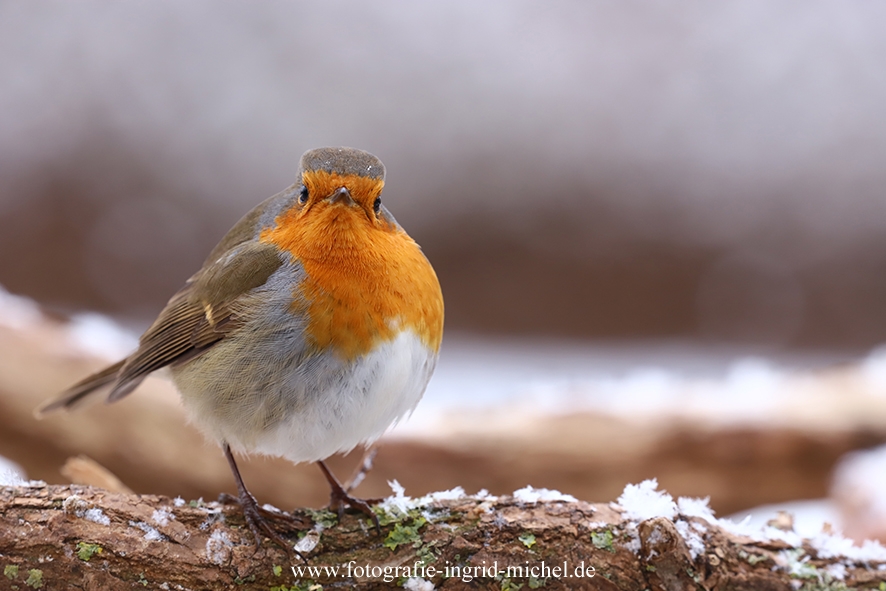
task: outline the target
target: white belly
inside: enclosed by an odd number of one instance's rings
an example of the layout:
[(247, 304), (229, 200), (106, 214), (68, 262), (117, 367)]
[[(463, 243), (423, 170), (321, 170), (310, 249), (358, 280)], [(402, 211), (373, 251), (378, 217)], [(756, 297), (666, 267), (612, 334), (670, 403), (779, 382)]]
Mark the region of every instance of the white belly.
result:
[(331, 355), (299, 361), (278, 338), (274, 345), (244, 357), (235, 337), (221, 341), (205, 354), (171, 371), (192, 420), (209, 436), (228, 443), (234, 450), (280, 456), (296, 462), (321, 460), (336, 453), (349, 451), (359, 444), (375, 440), (392, 424), (414, 409), (423, 394), (438, 357), (411, 331), (405, 331), (392, 341), (383, 344), (348, 365)]

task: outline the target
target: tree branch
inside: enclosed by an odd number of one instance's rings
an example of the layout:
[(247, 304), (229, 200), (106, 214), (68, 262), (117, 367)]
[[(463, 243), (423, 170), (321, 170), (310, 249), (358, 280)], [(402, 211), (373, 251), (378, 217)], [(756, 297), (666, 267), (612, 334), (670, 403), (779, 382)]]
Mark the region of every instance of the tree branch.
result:
[[(394, 496), (378, 508), (383, 526), (379, 537), (364, 516), (348, 513), (340, 524), (330, 512), (299, 510), (278, 526), (280, 533), (295, 543), (308, 562), (291, 564), (285, 552), (267, 541), (257, 550), (237, 505), (178, 501), (166, 497), (119, 494), (92, 487), (38, 485), (0, 488), (0, 588), (21, 589), (112, 591), (136, 589), (193, 590), (387, 589), (403, 585), (412, 590), (476, 588), (503, 590), (520, 588), (628, 590), (725, 589), (733, 590), (878, 588), (884, 576), (875, 564), (860, 565), (838, 556), (825, 558), (806, 540), (796, 547), (782, 541), (758, 541), (732, 533), (704, 518), (679, 515), (673, 519), (658, 517), (639, 522), (628, 519), (617, 505), (567, 501), (532, 501), (531, 494), (496, 498), (442, 493), (418, 501)], [(305, 567), (340, 566), (339, 576), (292, 572)], [(392, 580), (385, 582), (385, 567)], [(585, 576), (575, 577), (576, 567)]]

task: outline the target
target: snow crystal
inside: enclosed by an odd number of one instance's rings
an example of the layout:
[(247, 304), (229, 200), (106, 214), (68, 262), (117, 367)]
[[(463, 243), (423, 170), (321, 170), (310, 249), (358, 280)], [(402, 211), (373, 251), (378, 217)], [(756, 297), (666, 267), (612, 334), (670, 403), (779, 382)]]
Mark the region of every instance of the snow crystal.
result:
[(554, 502), (558, 501), (567, 502), (575, 502), (578, 500), (571, 495), (565, 494), (558, 491), (544, 488), (536, 489), (531, 486), (527, 486), (514, 492), (513, 496), (516, 500), (533, 504), (539, 501), (548, 502)]
[(844, 580), (846, 576), (847, 572), (847, 568), (844, 564), (840, 563), (837, 563), (826, 566), (824, 570), (831, 579), (838, 580)]
[(405, 495), (405, 488), (396, 480), (388, 482), (394, 494), (386, 498), (376, 506), (385, 511), (396, 514), (405, 515), (409, 510), (426, 506), (438, 501), (455, 500), (463, 498), (474, 498), (480, 500), (494, 501), (497, 497), (491, 496), (485, 489), (476, 495), (472, 496), (467, 495), (462, 487), (458, 486), (450, 490), (433, 492), (427, 495), (417, 498), (412, 498)]
[(208, 517), (197, 527), (202, 531), (209, 529), (213, 525), (220, 523), (225, 523), (225, 518), (224, 514), (220, 513), (209, 513)]
[(778, 540), (782, 541), (794, 547), (801, 547), (803, 542), (803, 537), (799, 534), (793, 531), (786, 531), (770, 526), (765, 526), (755, 534), (751, 536), (755, 538), (755, 539), (767, 541)]
[[(651, 532), (648, 537), (648, 542), (652, 545), (656, 545), (664, 540), (664, 536), (661, 528), (655, 527)], [(654, 549), (648, 558), (651, 558), (657, 554), (657, 553)]]
[(481, 500), (496, 501), (498, 500), (498, 496), (490, 494), (488, 490), (484, 488), (477, 492), (474, 496), (476, 499)]
[(178, 496), (173, 500), (174, 507), (182, 507), (186, 504), (185, 500), (182, 497)]
[(404, 583), (403, 588), (407, 591), (434, 591), (436, 586), (431, 582), (419, 577), (411, 577)]
[(809, 563), (810, 556), (806, 555), (802, 549), (796, 549), (782, 550), (775, 558), (776, 563), (793, 577), (800, 578), (810, 578), (819, 576), (815, 566)]
[(100, 508), (92, 507), (88, 502), (76, 495), (71, 495), (64, 500), (62, 504), (63, 511), (67, 514), (72, 514), (78, 517), (86, 519), (106, 526), (110, 525), (110, 519), (104, 514)]
[(405, 495), (405, 489), (397, 480), (387, 481), (394, 494), (384, 499), (378, 506), (386, 512), (405, 514), (411, 509), (417, 507), (418, 503), (413, 499)]
[(697, 524), (691, 524), (684, 520), (679, 520), (675, 522), (675, 526), (679, 534), (683, 537), (692, 558), (694, 560), (705, 551), (705, 545), (703, 540), (697, 531)]
[(629, 522), (626, 527), (625, 530), (629, 537), (628, 541), (624, 543), (624, 547), (635, 555), (639, 555), (642, 545), (636, 524)]
[(751, 525), (751, 516), (747, 516), (742, 521), (737, 523), (727, 518), (717, 519), (715, 523), (728, 532), (738, 535), (749, 537), (755, 540), (764, 542), (776, 540), (784, 542), (793, 547), (801, 546), (803, 541), (803, 537), (794, 531), (786, 531), (770, 526)]
[(856, 562), (886, 562), (886, 549), (877, 541), (865, 540), (860, 547), (855, 545), (854, 541), (837, 534), (829, 534), (821, 532), (809, 540), (811, 546), (816, 549), (818, 556), (825, 559), (843, 557)]
[(233, 545), (226, 532), (220, 529), (214, 529), (206, 543), (206, 552), (207, 556), (212, 563), (219, 565), (223, 564), (230, 558), (230, 549)]
[(27, 482), (25, 478), (23, 469), (17, 464), (1, 456), (0, 457), (0, 486), (24, 486)]
[(110, 525), (110, 520), (103, 512), (100, 508), (91, 508), (83, 512), (82, 516), (86, 519), (93, 522), (108, 526)]
[[(708, 504), (708, 499), (680, 498), (675, 503), (671, 495), (657, 489), (657, 480), (651, 479), (636, 485), (628, 484), (615, 505), (621, 508), (626, 518), (637, 522), (656, 517), (663, 517), (674, 520), (678, 531), (684, 539), (694, 559), (704, 551), (703, 535), (706, 530), (702, 524), (676, 518), (680, 516), (701, 518), (733, 534), (746, 536), (759, 541), (782, 541), (795, 548), (803, 545), (803, 537), (794, 531), (784, 531), (770, 526), (762, 527), (750, 525), (750, 516), (738, 523), (725, 519), (717, 519)], [(873, 542), (868, 543), (860, 549), (852, 547), (851, 541), (843, 543), (841, 538), (830, 536), (830, 540), (825, 547), (837, 548), (832, 556), (847, 556), (859, 560), (886, 560), (886, 550)], [(639, 552), (639, 539), (633, 540), (627, 545)], [(825, 533), (815, 539), (825, 540)]]
[(625, 517), (638, 521), (659, 517), (674, 518), (677, 513), (677, 506), (670, 495), (665, 492), (657, 490), (657, 480), (653, 478), (642, 482), (638, 485), (628, 484), (621, 495), (615, 503), (624, 510)]
[(754, 538), (753, 537), (759, 534), (762, 529), (758, 526), (754, 526), (750, 524), (752, 517), (751, 515), (747, 515), (739, 522), (732, 521), (731, 519), (726, 518), (718, 519), (717, 524), (725, 530), (736, 535), (740, 535)]
[(169, 509), (165, 508), (161, 508), (153, 511), (152, 520), (160, 526), (164, 526), (168, 525), (169, 521), (175, 519), (174, 515)]
[(320, 540), (320, 533), (323, 527), (318, 524), (314, 529), (309, 532), (295, 544), (294, 549), (301, 554), (306, 554), (311, 552), (316, 547)]
[(716, 518), (712, 510), (709, 505), (709, 497), (702, 499), (696, 498), (680, 497), (677, 501), (678, 510), (680, 515), (691, 517), (698, 517), (712, 523), (716, 522)]
[(129, 525), (137, 528), (144, 532), (144, 539), (148, 541), (163, 541), (167, 538), (157, 530), (145, 522), (138, 521), (129, 521)]
[(465, 497), (465, 491), (461, 486), (457, 486), (451, 490), (433, 492), (422, 498), (432, 501), (457, 500)]

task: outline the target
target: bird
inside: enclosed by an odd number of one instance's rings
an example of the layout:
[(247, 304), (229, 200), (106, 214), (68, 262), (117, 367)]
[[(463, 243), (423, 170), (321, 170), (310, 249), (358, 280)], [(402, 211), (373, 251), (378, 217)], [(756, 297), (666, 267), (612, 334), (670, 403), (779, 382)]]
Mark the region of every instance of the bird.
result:
[(350, 496), (323, 462), (329, 456), (372, 443), (396, 422), (411, 413), (421, 399), (437, 363), (443, 332), (444, 307), (441, 288), (435, 271), (417, 243), (402, 228), (381, 201), (386, 169), (376, 156), (355, 148), (327, 147), (304, 152), (295, 183), (266, 200), (244, 215), (212, 250), (202, 266), (171, 299), (140, 338), (137, 349), (126, 358), (78, 382), (35, 411), (38, 416), (75, 406), (95, 393), (107, 391), (106, 402), (116, 402), (131, 393), (152, 372), (167, 367), (191, 422), (220, 445), (234, 477), (245, 520), (260, 547), (262, 534), (285, 547), (267, 515), (244, 484), (233, 453), (277, 455), (294, 463), (316, 462), (330, 485), (330, 507), (341, 513), (346, 505), (368, 513), (379, 524), (367, 501)]

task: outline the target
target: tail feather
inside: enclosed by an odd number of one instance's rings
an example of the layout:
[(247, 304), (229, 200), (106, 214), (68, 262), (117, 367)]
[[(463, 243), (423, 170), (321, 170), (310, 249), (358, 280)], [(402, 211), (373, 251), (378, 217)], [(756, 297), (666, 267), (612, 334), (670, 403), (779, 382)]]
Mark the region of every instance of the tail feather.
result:
[(39, 418), (51, 412), (61, 409), (69, 410), (91, 394), (116, 382), (118, 375), (126, 360), (124, 359), (100, 371), (85, 378), (35, 410), (35, 415)]

